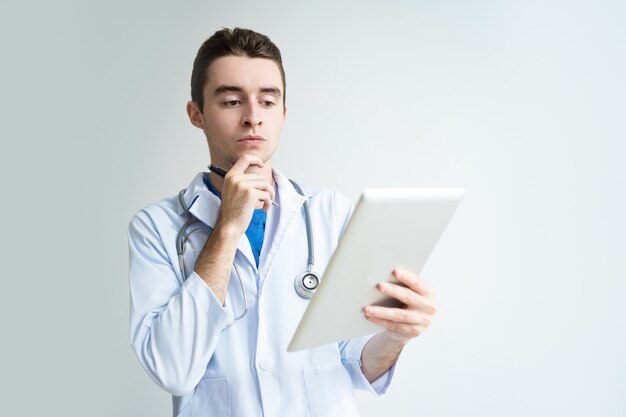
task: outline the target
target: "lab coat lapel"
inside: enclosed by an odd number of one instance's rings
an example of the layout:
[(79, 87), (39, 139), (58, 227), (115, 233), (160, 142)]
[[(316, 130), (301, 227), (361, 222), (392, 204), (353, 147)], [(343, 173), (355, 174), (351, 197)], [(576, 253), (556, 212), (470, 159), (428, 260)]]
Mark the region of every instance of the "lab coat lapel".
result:
[[(268, 226), (274, 231), (271, 237), (271, 241), (267, 241), (263, 244), (269, 246), (260, 269), (261, 288), (280, 249), (283, 238), (287, 230), (294, 220), (301, 212), (304, 202), (310, 195), (305, 192), (305, 196), (300, 195), (295, 189), (286, 176), (274, 169), (273, 175), (277, 185), (277, 197), (279, 208), (274, 207), (270, 210), (279, 210), (278, 217), (276, 212), (271, 213), (271, 221), (268, 217)], [(306, 236), (303, 236), (304, 241), (306, 245)], [(266, 228), (266, 238), (268, 236)]]
[[(185, 202), (189, 208), (190, 213), (200, 221), (208, 226), (213, 230), (215, 226), (221, 204), (221, 200), (207, 188), (203, 180), (203, 173), (199, 173), (190, 184), (183, 196)], [(254, 267), (256, 264), (248, 238), (244, 233), (238, 243), (238, 249)], [(184, 214), (184, 210), (179, 206), (179, 214)]]

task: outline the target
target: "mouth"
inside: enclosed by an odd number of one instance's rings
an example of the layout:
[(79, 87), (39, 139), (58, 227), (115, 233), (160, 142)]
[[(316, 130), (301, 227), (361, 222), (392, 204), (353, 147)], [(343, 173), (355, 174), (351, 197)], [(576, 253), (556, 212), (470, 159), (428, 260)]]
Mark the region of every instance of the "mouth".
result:
[(247, 136), (241, 137), (238, 141), (238, 142), (246, 144), (259, 144), (266, 141), (263, 137), (256, 135), (249, 135)]

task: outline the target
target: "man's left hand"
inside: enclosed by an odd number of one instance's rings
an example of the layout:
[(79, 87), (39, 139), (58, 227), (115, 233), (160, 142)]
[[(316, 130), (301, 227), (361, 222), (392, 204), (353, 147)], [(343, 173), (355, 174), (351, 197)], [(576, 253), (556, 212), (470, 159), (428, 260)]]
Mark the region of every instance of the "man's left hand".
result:
[(371, 305), (364, 308), (365, 317), (370, 321), (385, 328), (388, 335), (402, 343), (406, 343), (412, 338), (420, 335), (425, 329), (431, 325), (433, 317), (437, 311), (434, 299), (434, 290), (423, 282), (416, 273), (406, 270), (394, 269), (392, 273), (397, 280), (404, 285), (388, 282), (381, 282), (377, 284), (377, 289), (386, 296), (391, 297), (403, 303), (405, 307), (397, 308), (384, 307)]

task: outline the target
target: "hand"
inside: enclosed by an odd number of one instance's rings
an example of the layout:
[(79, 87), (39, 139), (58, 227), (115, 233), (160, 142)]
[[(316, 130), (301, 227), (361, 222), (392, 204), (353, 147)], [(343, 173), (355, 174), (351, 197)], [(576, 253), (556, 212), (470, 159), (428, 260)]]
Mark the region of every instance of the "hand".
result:
[(235, 163), (225, 176), (221, 194), (222, 202), (216, 226), (228, 230), (235, 236), (239, 237), (244, 234), (249, 225), (253, 213), (259, 202), (263, 203), (262, 210), (268, 211), (275, 196), (273, 185), (268, 183), (265, 176), (259, 173), (245, 173), (252, 165), (263, 169), (263, 162), (260, 157), (253, 155), (242, 155)]
[(393, 308), (370, 305), (364, 308), (365, 317), (370, 321), (385, 328), (390, 337), (403, 343), (407, 342), (412, 338), (420, 335), (425, 329), (431, 325), (433, 317), (436, 312), (433, 289), (420, 280), (416, 273), (404, 270), (395, 269), (392, 273), (405, 286), (387, 282), (381, 282), (377, 284), (378, 290), (383, 294), (399, 301), (406, 306), (402, 308)]

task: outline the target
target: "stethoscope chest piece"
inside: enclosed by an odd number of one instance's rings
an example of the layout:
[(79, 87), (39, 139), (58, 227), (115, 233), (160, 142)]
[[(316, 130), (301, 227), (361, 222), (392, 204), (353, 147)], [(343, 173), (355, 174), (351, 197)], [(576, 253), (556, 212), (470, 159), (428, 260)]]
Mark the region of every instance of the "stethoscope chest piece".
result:
[(307, 271), (302, 274), (297, 276), (294, 283), (295, 289), (298, 294), (302, 297), (306, 299), (311, 299), (315, 293), (321, 280), (319, 276), (315, 272)]

